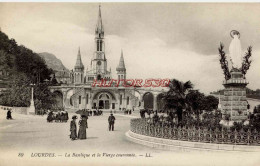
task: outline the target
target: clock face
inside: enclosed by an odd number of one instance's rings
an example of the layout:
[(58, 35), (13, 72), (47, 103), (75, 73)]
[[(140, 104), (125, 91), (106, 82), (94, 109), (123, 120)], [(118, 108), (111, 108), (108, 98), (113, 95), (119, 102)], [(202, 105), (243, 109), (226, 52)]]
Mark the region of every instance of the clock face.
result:
[(98, 65), (100, 66), (101, 65), (101, 61), (98, 61), (97, 64)]

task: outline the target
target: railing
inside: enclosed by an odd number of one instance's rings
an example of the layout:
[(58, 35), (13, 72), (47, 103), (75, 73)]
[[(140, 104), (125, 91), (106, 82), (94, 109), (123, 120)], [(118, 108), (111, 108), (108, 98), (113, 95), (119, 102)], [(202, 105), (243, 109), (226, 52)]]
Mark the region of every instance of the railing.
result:
[(232, 131), (229, 129), (218, 129), (218, 128), (214, 130), (205, 128), (187, 127), (179, 127), (173, 126), (166, 124), (155, 124), (149, 123), (150, 119), (137, 119), (132, 119), (130, 123), (131, 128), (130, 130), (135, 133), (147, 136), (167, 139), (176, 140), (196, 142), (210, 143), (221, 144), (246, 145), (260, 145), (260, 134), (257, 130), (249, 131), (251, 130), (246, 131), (242, 130), (237, 132), (236, 130)]
[(232, 78), (228, 80), (224, 80), (223, 83), (223, 84), (236, 83), (244, 84), (248, 84), (249, 82), (244, 79), (232, 79)]

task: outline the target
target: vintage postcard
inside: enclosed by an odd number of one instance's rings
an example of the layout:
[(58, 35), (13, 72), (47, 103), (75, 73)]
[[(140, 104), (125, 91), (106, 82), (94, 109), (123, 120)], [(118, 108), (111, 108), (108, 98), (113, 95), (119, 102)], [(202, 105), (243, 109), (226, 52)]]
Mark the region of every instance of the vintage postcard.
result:
[(116, 166), (141, 165), (214, 166), (260, 166), (260, 160), (260, 3), (226, 3), (126, 2), (0, 2), (0, 166), (69, 166)]

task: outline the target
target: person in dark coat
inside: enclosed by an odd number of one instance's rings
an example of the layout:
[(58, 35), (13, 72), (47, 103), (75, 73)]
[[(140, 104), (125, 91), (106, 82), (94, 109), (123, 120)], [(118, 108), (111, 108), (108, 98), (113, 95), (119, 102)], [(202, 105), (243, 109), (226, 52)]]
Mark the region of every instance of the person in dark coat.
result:
[(58, 111), (57, 117), (57, 121), (60, 122), (62, 121), (62, 115), (61, 111)]
[(159, 123), (159, 117), (156, 111), (155, 114), (152, 118), (153, 118), (153, 122), (155, 125), (158, 121)]
[(52, 111), (50, 112), (49, 113), (47, 117), (47, 122), (52, 122), (53, 120), (53, 112)]
[(113, 115), (114, 114), (111, 114), (108, 119), (109, 127), (109, 131), (112, 131), (110, 130), (114, 131), (114, 124), (116, 119), (115, 118)]
[(68, 113), (66, 110), (65, 117), (65, 122), (67, 122), (69, 118)]
[(79, 122), (79, 128), (78, 135), (78, 139), (87, 139), (86, 132), (86, 128), (88, 128), (87, 120), (87, 116), (83, 115), (82, 114), (81, 119)]
[(77, 116), (73, 115), (75, 116), (72, 116), (72, 120), (70, 124), (70, 132), (71, 132), (70, 136), (71, 140), (73, 140), (77, 139), (77, 129), (76, 122)]
[(60, 121), (63, 122), (65, 121), (65, 115), (63, 111), (60, 113)]
[(7, 115), (6, 119), (9, 119), (7, 120), (12, 119), (12, 117), (11, 113), (12, 113), (10, 109), (7, 111)]

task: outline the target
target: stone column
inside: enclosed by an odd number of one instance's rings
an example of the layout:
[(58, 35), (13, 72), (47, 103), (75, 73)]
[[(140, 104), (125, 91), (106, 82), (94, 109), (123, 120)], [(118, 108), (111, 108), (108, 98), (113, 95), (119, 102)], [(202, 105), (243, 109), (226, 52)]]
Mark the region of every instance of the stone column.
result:
[(62, 92), (63, 98), (63, 106), (65, 110), (66, 107), (66, 103), (67, 95), (67, 91), (63, 91), (65, 92)]
[(123, 98), (123, 108), (127, 109), (126, 108), (127, 105), (126, 104), (126, 97), (124, 93)]
[(144, 109), (144, 101), (141, 100), (141, 102), (140, 100), (141, 104), (140, 109)]
[(112, 101), (113, 100), (109, 101), (109, 109), (113, 110), (112, 109)]
[(81, 108), (85, 109), (86, 107), (86, 96), (82, 96), (82, 102), (81, 103), (82, 107)]
[(34, 116), (35, 112), (35, 108), (33, 96), (34, 90), (33, 91), (33, 86), (32, 84), (31, 98), (30, 106), (27, 114), (33, 114)]
[(155, 95), (154, 93), (153, 104), (153, 110), (157, 110), (157, 94)]
[(121, 103), (117, 102), (115, 104), (115, 108), (118, 112), (119, 111), (120, 105), (119, 104)]
[(118, 99), (116, 104), (116, 108), (119, 112), (120, 104), (120, 93), (118, 91)]
[(89, 96), (88, 105), (88, 109), (92, 109), (92, 105), (93, 101), (91, 99), (91, 95), (89, 93), (88, 98)]

